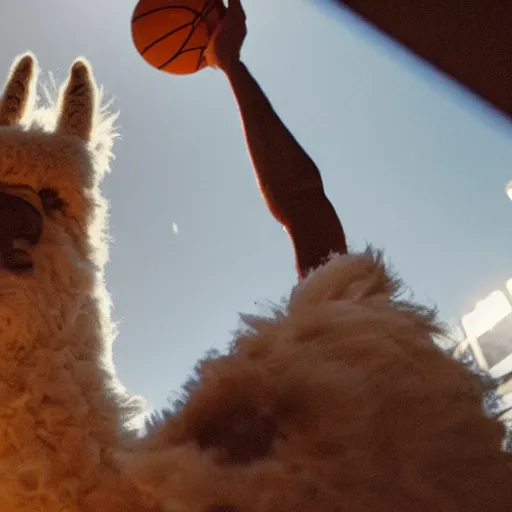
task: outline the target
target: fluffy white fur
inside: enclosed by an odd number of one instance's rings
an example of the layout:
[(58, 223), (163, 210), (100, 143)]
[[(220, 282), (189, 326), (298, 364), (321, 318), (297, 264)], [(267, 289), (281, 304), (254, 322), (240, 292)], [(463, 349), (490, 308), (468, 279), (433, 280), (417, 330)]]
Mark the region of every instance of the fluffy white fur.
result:
[[(111, 137), (103, 145), (95, 139), (97, 126), (104, 127), (110, 120), (101, 120), (97, 102), (97, 92), (87, 63), (81, 60), (74, 64), (68, 83), (63, 86), (59, 99), (59, 108), (54, 113), (53, 132), (39, 122), (42, 116), (49, 121), (48, 113), (38, 108), (35, 92), (37, 66), (31, 54), (16, 60), (5, 89), (0, 109), (0, 182), (5, 189), (24, 185), (35, 191), (45, 188), (55, 188), (68, 204), (64, 215), (58, 212), (45, 216), (42, 240), (29, 250), (35, 265), (31, 276), (16, 276), (6, 270), (0, 270), (0, 411), (0, 501), (3, 512), (63, 510), (68, 503), (71, 510), (100, 483), (109, 479), (111, 470), (110, 453), (119, 446), (124, 434), (124, 425), (136, 406), (115, 380), (111, 359), (111, 346), (115, 332), (110, 316), (110, 302), (102, 281), (106, 250), (105, 218), (106, 204), (98, 189), (104, 168), (96, 164), (109, 156)], [(95, 155), (100, 148), (103, 154)]]
[(31, 54), (16, 60), (0, 104), (0, 185), (8, 190), (22, 184), (34, 191), (49, 187), (57, 190), (67, 203), (65, 212), (45, 216), (42, 240), (29, 251), (35, 264), (31, 275), (20, 276), (0, 268), (0, 505), (2, 512), (317, 512), (417, 511), (472, 512), (509, 510), (512, 499), (510, 455), (501, 450), (504, 427), (484, 413), (481, 390), (472, 374), (437, 349), (432, 339), (443, 332), (433, 312), (398, 298), (399, 286), (375, 251), (336, 257), (296, 286), (286, 303), (267, 317), (246, 317), (227, 355), (210, 357), (198, 365), (197, 376), (186, 386), (182, 401), (148, 425), (148, 434), (140, 440), (125, 426), (139, 407), (115, 380), (110, 349), (115, 335), (102, 273), (107, 254), (106, 205), (98, 187), (112, 155), (113, 119), (100, 109), (97, 89), (86, 62), (76, 62), (53, 110), (35, 104), (36, 64)]

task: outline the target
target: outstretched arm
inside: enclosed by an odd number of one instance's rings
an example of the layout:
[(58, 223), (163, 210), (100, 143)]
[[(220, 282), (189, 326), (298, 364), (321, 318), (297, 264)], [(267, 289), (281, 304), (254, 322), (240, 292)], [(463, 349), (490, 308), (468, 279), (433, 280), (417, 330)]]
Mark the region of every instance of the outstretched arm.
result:
[(347, 249), (344, 232), (335, 210), (324, 192), (321, 176), (315, 164), (299, 144), (277, 115), (260, 87), (240, 59), (240, 50), (246, 35), (245, 16), (239, 0), (231, 0), (226, 15), (207, 53), (210, 64), (222, 69), (228, 77), (239, 106), (247, 143), (261, 192), (270, 211), (285, 228), (294, 246), (297, 269), (301, 277), (324, 261), (331, 252), (345, 253)]

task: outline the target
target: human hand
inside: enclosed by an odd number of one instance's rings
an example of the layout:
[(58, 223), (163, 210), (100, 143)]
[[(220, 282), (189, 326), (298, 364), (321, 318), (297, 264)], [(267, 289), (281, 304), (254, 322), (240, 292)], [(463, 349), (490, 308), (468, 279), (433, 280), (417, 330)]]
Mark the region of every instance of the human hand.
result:
[[(229, 4), (225, 11), (225, 15), (214, 33), (206, 50), (205, 54), (208, 64), (212, 67), (227, 71), (231, 65), (235, 64), (240, 61), (240, 54), (243, 43), (247, 34), (246, 21), (246, 16), (240, 0), (228, 0)], [(218, 0), (219, 2), (223, 8), (222, 0)]]

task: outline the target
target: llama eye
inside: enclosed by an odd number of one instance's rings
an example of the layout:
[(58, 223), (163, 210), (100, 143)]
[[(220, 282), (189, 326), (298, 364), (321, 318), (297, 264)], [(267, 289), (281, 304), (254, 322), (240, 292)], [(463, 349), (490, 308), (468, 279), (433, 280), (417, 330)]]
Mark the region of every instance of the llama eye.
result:
[(49, 188), (44, 188), (39, 191), (39, 195), (41, 199), (43, 206), (46, 211), (58, 211), (63, 210), (66, 204), (64, 200), (61, 198), (56, 190)]

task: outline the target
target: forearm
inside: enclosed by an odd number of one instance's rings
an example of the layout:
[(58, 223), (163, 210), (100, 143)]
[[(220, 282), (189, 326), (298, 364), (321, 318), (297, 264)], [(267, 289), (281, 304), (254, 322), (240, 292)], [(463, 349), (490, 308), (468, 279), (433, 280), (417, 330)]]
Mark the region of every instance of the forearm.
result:
[(278, 116), (261, 88), (243, 63), (237, 62), (226, 72), (238, 104), (249, 152), (253, 163), (259, 185), (274, 214), (275, 202), (281, 203), (281, 195), (289, 196), (305, 189), (323, 189), (321, 177), (316, 165), (299, 144)]
[(262, 90), (243, 63), (238, 61), (226, 71), (239, 107), (248, 147), (262, 195), (270, 211), (279, 222), (284, 225), (293, 242), (299, 275), (303, 276), (311, 269), (321, 264), (331, 252), (345, 253), (347, 249), (344, 232), (334, 208), (324, 193), (322, 180), (318, 168), (280, 119)]

